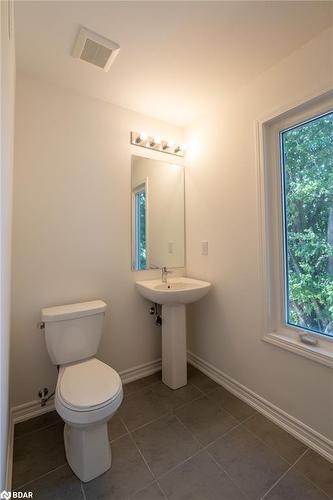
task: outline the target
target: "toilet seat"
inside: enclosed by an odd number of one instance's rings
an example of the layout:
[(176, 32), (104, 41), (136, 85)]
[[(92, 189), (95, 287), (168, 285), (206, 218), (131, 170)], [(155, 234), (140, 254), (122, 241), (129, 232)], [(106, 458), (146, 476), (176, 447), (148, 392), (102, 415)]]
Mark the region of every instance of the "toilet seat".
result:
[(68, 365), (61, 366), (57, 386), (57, 394), (63, 405), (72, 410), (79, 411), (91, 411), (96, 410), (110, 404), (118, 396), (122, 389), (122, 383), (119, 375), (114, 369), (95, 358), (92, 358), (87, 360)]
[(56, 390), (55, 406), (58, 413), (64, 420), (72, 424), (83, 425), (109, 419), (112, 414), (116, 411), (122, 402), (123, 394), (122, 383), (119, 374), (109, 366), (95, 358), (92, 358), (87, 360), (60, 367)]

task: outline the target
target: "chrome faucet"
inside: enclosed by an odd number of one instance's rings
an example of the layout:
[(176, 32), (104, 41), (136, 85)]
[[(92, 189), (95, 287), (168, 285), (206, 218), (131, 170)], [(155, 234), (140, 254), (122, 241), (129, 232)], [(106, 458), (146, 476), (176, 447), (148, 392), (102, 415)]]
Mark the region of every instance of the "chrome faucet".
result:
[(168, 270), (166, 266), (163, 266), (162, 269), (162, 273), (161, 278), (163, 283), (167, 283), (167, 278), (168, 274), (170, 274), (173, 272), (169, 270)]

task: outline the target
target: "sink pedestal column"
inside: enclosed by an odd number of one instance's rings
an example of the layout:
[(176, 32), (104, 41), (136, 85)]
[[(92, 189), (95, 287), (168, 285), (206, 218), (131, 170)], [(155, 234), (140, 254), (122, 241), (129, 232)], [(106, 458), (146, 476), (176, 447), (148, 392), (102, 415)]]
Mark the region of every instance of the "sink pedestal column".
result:
[(162, 382), (172, 389), (177, 389), (187, 384), (187, 376), (186, 321), (186, 306), (183, 304), (168, 304), (162, 306)]

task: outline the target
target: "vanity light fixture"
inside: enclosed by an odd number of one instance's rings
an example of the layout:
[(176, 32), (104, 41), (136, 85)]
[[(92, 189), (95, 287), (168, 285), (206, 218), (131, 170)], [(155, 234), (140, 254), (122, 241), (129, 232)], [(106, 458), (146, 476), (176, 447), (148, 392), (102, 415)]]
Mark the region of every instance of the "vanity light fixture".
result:
[(176, 144), (172, 141), (163, 140), (158, 136), (149, 136), (144, 132), (139, 133), (131, 131), (131, 144), (166, 153), (171, 154), (182, 157), (185, 155), (186, 147), (184, 144)]

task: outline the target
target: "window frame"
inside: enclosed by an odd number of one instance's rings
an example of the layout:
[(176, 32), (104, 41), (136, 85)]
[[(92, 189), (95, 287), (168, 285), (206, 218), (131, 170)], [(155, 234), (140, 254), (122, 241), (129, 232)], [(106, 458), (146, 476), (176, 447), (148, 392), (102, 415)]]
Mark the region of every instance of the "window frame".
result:
[[(136, 185), (132, 188), (132, 235), (135, 235), (132, 238), (132, 269), (135, 271), (141, 271), (148, 270), (150, 267), (149, 242), (148, 238), (149, 234), (149, 199), (148, 178), (138, 181)], [(136, 214), (137, 210), (137, 194), (143, 191), (145, 192), (145, 221), (146, 225), (145, 229), (146, 237), (146, 269), (139, 269), (137, 265), (137, 244), (138, 240), (137, 235), (137, 219)]]
[[(261, 238), (260, 236), (262, 262), (260, 271), (264, 297), (263, 340), (270, 343), (321, 363), (333, 368), (333, 338), (287, 323), (286, 304), (287, 299), (285, 273), (285, 234), (283, 210), (284, 197), (282, 177), (283, 173), (280, 161), (281, 148), (280, 133), (288, 129), (319, 117), (333, 110), (333, 91), (293, 108), (258, 123), (259, 165), (259, 215)], [(301, 336), (307, 340), (317, 345), (308, 345), (301, 340)]]

